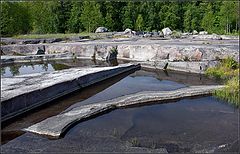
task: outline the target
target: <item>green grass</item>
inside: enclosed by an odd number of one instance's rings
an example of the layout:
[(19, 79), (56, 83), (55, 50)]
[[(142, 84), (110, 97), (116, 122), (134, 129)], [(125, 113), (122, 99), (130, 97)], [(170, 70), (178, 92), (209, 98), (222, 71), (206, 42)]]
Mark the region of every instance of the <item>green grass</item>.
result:
[(83, 32), (81, 33), (71, 33), (65, 34), (61, 33), (53, 34), (33, 34), (19, 35), (13, 36), (13, 38), (22, 39), (39, 39), (44, 38), (42, 39), (51, 38), (67, 38), (72, 37), (83, 36), (87, 36), (85, 35), (92, 37), (90, 36), (95, 36), (98, 34), (92, 33)]
[(238, 77), (234, 77), (227, 81), (227, 82), (224, 89), (218, 90), (216, 90), (214, 94), (216, 97), (226, 101), (232, 104), (237, 107), (239, 107), (240, 106), (239, 95), (239, 79)]
[(213, 68), (208, 68), (206, 72), (207, 75), (219, 79), (223, 80), (225, 83), (225, 88), (220, 90), (216, 90), (214, 94), (217, 98), (224, 100), (232, 104), (237, 107), (239, 107), (240, 106), (239, 95), (239, 64), (232, 58), (229, 57), (221, 61), (221, 63), (217, 66)]

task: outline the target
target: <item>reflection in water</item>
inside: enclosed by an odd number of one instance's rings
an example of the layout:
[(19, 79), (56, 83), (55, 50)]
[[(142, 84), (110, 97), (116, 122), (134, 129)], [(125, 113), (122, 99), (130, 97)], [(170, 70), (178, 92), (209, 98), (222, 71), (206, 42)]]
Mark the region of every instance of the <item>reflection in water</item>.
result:
[(11, 67), (10, 65), (9, 70), (13, 76), (19, 75), (20, 74), (19, 70), (21, 67), (22, 66), (14, 65), (12, 66)]
[(109, 65), (110, 66), (117, 66), (119, 64), (117, 59), (112, 59), (114, 60), (106, 60), (106, 61)]
[(37, 63), (31, 63), (17, 64), (13, 64), (1, 67), (1, 76), (4, 77), (10, 77), (18, 75), (28, 74), (44, 72), (50, 72), (52, 71), (65, 69), (70, 68), (70, 67), (60, 63), (56, 63), (52, 62), (53, 63), (45, 62), (39, 62)]

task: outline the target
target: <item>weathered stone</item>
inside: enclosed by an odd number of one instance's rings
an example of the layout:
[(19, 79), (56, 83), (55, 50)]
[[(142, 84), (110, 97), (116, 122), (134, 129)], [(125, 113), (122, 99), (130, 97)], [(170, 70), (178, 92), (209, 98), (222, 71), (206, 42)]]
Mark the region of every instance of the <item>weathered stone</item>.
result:
[(143, 37), (152, 37), (152, 34), (148, 33), (146, 34), (144, 34)]
[(216, 34), (212, 34), (210, 35), (205, 34), (203, 35), (197, 35), (192, 38), (196, 39), (209, 40), (222, 40), (222, 37)]
[(197, 35), (198, 33), (198, 31), (194, 30), (193, 29), (193, 33), (192, 31), (193, 35)]
[(203, 53), (201, 52), (199, 48), (197, 48), (194, 52), (192, 56), (190, 58), (191, 61), (200, 61), (202, 58)]
[(195, 62), (189, 61), (180, 61), (172, 62), (166, 61), (162, 60), (164, 61), (145, 62), (141, 62), (141, 66), (144, 68), (156, 69), (164, 69), (164, 65), (165, 66), (167, 62), (168, 64), (167, 69), (170, 70), (180, 71), (184, 72), (195, 73), (204, 74), (207, 68), (211, 67), (215, 67), (215, 66), (220, 63), (217, 61), (193, 61)]
[(169, 48), (169, 61), (182, 61), (184, 57), (184, 55), (178, 50), (176, 49), (178, 48)]
[(171, 32), (170, 28), (167, 27), (167, 28), (162, 29), (163, 34), (164, 36), (168, 36), (172, 34), (172, 30)]
[(104, 27), (98, 27), (95, 32), (95, 33), (99, 33), (108, 32), (108, 29)]
[(128, 28), (126, 30), (125, 28), (124, 34), (132, 34), (132, 30)]
[(49, 102), (55, 99), (87, 86), (96, 83), (124, 72), (140, 68), (140, 65), (127, 64), (123, 64), (118, 66), (113, 67), (81, 68), (74, 68), (58, 71), (47, 73), (39, 73), (17, 76), (9, 78), (2, 78), (1, 95), (1, 115), (2, 121), (12, 118), (17, 115)]
[(201, 31), (200, 30), (199, 35), (207, 35), (209, 33), (206, 31)]
[(87, 105), (73, 108), (70, 111), (64, 112), (56, 116), (51, 117), (23, 130), (39, 134), (51, 136), (57, 138), (59, 138), (61, 134), (65, 132), (73, 123), (87, 118), (103, 112), (107, 110), (112, 110), (118, 108), (137, 105), (162, 101), (171, 100), (188, 97), (210, 94), (217, 89), (223, 88), (225, 86), (191, 86), (193, 87), (182, 88), (177, 90), (171, 91), (150, 91), (140, 92), (135, 94), (124, 96), (107, 101), (94, 104)]

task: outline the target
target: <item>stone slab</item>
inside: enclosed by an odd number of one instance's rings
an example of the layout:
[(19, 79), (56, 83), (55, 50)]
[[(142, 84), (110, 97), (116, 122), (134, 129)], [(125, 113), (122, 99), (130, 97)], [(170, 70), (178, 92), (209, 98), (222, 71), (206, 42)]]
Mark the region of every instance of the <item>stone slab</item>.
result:
[(220, 85), (214, 86), (192, 86), (172, 91), (150, 91), (140, 92), (135, 94), (129, 95), (124, 96), (107, 101), (73, 108), (69, 111), (63, 112), (61, 114), (51, 117), (40, 122), (23, 130), (30, 132), (36, 133), (38, 134), (50, 136), (54, 138), (58, 138), (67, 130), (74, 124), (79, 121), (101, 113), (104, 111), (111, 110), (124, 107), (139, 105), (148, 103), (152, 102), (163, 101), (168, 101), (188, 97), (211, 94), (214, 90), (225, 87)]
[(53, 100), (85, 87), (117, 75), (131, 70), (138, 70), (141, 66), (138, 64), (132, 64), (123, 64), (118, 66), (110, 67), (83, 68), (74, 68), (58, 71), (47, 73), (37, 73), (17, 76), (9, 78), (5, 77), (1, 79), (1, 114), (2, 122), (17, 115), (47, 103)]

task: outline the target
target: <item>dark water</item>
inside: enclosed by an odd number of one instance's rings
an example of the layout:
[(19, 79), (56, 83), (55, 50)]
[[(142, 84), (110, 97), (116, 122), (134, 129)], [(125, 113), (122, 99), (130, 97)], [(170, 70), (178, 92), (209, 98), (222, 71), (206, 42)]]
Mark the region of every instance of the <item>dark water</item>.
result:
[(68, 66), (60, 63), (52, 62), (36, 62), (32, 63), (18, 63), (3, 65), (1, 67), (1, 77), (12, 77), (18, 75), (28, 74), (44, 72), (50, 72), (58, 70), (66, 69), (71, 68)]
[(133, 144), (132, 146), (136, 146), (150, 148), (159, 148), (164, 147), (170, 152), (212, 152), (220, 147), (229, 146), (235, 142), (238, 138), (238, 111), (223, 102), (217, 100), (212, 97), (201, 97), (203, 98), (190, 99), (186, 99), (176, 102), (133, 108), (116, 110), (109, 113), (88, 121), (79, 124), (70, 130), (62, 141), (68, 142), (69, 140), (82, 141), (80, 137), (85, 136), (92, 138), (102, 136), (107, 137), (114, 136), (118, 139), (125, 142), (129, 142)]
[(61, 153), (72, 152), (130, 152), (134, 149), (138, 152), (142, 152), (141, 148), (156, 149), (165, 148), (169, 153), (177, 152), (204, 153), (209, 152), (213, 152), (217, 153), (222, 151), (233, 152), (237, 152), (238, 149), (235, 144), (238, 138), (238, 111), (227, 104), (209, 96), (205, 97), (190, 99), (185, 99), (175, 102), (171, 102), (164, 104), (157, 104), (132, 108), (120, 109), (116, 110), (98, 117), (78, 124), (69, 131), (65, 136), (66, 137), (56, 140), (50, 140), (44, 137), (28, 133), (22, 135), (2, 146), (2, 152), (40, 152), (44, 153), (49, 152)]

